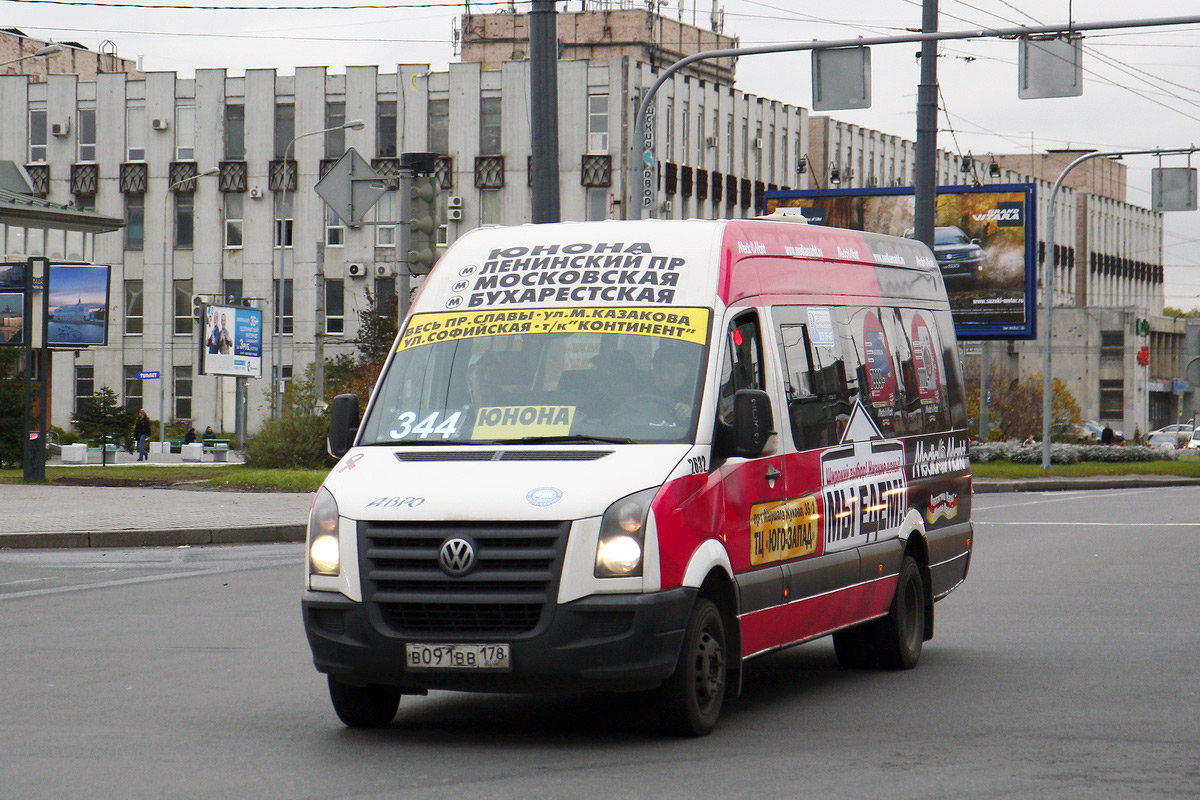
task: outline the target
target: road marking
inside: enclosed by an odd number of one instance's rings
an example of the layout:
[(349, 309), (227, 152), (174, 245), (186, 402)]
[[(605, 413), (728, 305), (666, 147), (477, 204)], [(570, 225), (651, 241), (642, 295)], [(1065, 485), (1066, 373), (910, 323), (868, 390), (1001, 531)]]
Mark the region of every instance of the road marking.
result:
[(297, 559), (280, 559), (247, 566), (212, 568), (183, 572), (168, 573), (85, 584), (29, 590), (7, 593), (0, 593), (0, 600), (42, 596), (155, 582), (191, 577), (230, 573), (284, 566), (297, 568)]
[[(1076, 490), (1064, 492), (1053, 492), (1054, 497), (1043, 497), (1037, 500), (1014, 503), (1004, 503), (1000, 505), (980, 508), (979, 495), (975, 495), (977, 511), (1004, 510), (1011, 508), (1048, 503), (1064, 502), (1079, 499), (1084, 496), (1092, 495), (1096, 490)], [(1144, 489), (1118, 490), (1123, 492), (1122, 496), (1152, 492), (1160, 492), (1165, 488), (1190, 488), (1188, 487), (1157, 487)], [(1012, 493), (989, 493), (988, 497)]]

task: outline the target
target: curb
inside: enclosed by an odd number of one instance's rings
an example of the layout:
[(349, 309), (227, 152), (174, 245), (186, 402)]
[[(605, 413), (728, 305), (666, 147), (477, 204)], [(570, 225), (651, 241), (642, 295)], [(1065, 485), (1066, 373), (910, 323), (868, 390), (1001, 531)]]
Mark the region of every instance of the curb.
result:
[(1180, 486), (1200, 486), (1200, 479), (1174, 476), (1103, 476), (1089, 478), (974, 479), (973, 484), (974, 493), (979, 494), (1022, 492), (1150, 488)]
[(0, 534), (0, 549), (71, 548), (126, 548), (131, 547), (283, 542), (303, 541), (306, 534), (306, 524), (288, 524), (284, 525), (269, 525), (222, 529), (201, 528), (191, 529), (183, 528), (152, 530), (122, 530), (91, 532), (17, 532)]

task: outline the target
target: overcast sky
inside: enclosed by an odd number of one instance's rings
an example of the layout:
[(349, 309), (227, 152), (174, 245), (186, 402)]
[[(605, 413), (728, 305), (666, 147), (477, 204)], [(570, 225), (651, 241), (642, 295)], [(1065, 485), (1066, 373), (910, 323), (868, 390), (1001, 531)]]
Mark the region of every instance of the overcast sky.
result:
[[(17, 27), (38, 38), (77, 41), (96, 50), (107, 40), (123, 58), (142, 57), (145, 70), (174, 70), (187, 77), (197, 68), (224, 67), (235, 74), (247, 68), (273, 68), (288, 74), (297, 66), (324, 65), (336, 72), (351, 64), (375, 64), (391, 72), (397, 63), (427, 63), (439, 70), (456, 58), (452, 34), (466, 4), (433, 0), (136, 0), (143, 5), (178, 5), (173, 9), (138, 8), (125, 0), (95, 0), (97, 7), (70, 1), (0, 0), (0, 27)], [(1084, 95), (1078, 98), (1025, 101), (1017, 100), (1017, 43), (983, 39), (944, 44), (939, 61), (941, 100), (939, 147), (984, 158), (989, 154), (1060, 148), (1138, 149), (1187, 146), (1200, 139), (1200, 25), (1093, 33), (1085, 40)], [(897, 34), (920, 25), (921, 0), (848, 0), (829, 4), (776, 0), (722, 0), (725, 33), (739, 37), (742, 45)], [(942, 30), (991, 27), (1156, 18), (1200, 14), (1196, 0), (1145, 0), (1139, 3), (1096, 0), (940, 0)], [(915, 136), (916, 45), (894, 45), (873, 48), (873, 108), (832, 114), (840, 119), (910, 138)], [(737, 64), (738, 89), (807, 108), (812, 103), (808, 54), (746, 56)], [(1200, 307), (1200, 212), (1167, 214), (1166, 250), (1168, 305)], [(1129, 157), (1130, 203), (1149, 205), (1149, 170), (1158, 162), (1152, 157)], [(708, 27), (712, 0), (674, 0), (663, 4), (664, 13)], [(248, 5), (338, 6), (337, 10), (249, 10)], [(470, 3), (473, 13), (496, 13), (509, 3)], [(1187, 157), (1173, 157), (1163, 166), (1185, 166)], [(199, 4), (230, 7), (217, 10), (193, 10)], [(578, 11), (580, 0), (559, 6)], [(528, 2), (516, 2), (517, 10), (528, 10)]]

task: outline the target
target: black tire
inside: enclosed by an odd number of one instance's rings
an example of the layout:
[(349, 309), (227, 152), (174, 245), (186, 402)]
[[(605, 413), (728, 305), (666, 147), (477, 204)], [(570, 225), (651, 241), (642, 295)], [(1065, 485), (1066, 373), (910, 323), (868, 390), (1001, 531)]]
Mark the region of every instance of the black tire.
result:
[(841, 667), (848, 669), (870, 669), (878, 666), (878, 659), (875, 653), (870, 636), (871, 631), (869, 622), (867, 625), (860, 625), (833, 633), (833, 641), (836, 657)]
[(911, 556), (905, 556), (902, 563), (895, 595), (887, 616), (872, 625), (876, 627), (873, 644), (880, 666), (886, 669), (913, 669), (920, 658), (925, 631), (926, 587), (917, 563)]
[(385, 727), (391, 723), (397, 711), (401, 695), (398, 687), (379, 685), (357, 686), (346, 684), (329, 675), (328, 682), (330, 696), (336, 714), (345, 725), (355, 728), (370, 728)]
[(665, 728), (677, 735), (695, 737), (704, 736), (711, 732), (717, 721), (723, 704), (727, 678), (726, 641), (723, 620), (717, 607), (707, 598), (699, 598), (693, 608), (686, 630), (680, 655), (675, 672), (660, 688), (660, 713)]

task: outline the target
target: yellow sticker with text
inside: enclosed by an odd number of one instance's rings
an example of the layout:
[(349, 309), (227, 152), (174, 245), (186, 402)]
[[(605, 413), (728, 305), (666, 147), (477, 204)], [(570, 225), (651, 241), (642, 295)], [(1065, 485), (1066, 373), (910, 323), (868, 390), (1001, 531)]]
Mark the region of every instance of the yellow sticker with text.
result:
[(496, 311), (421, 313), (411, 317), (400, 340), (399, 350), (440, 342), (501, 335), (556, 333), (617, 333), (652, 336), (701, 344), (707, 340), (710, 309), (697, 307), (601, 307), (597, 308), (563, 308)]
[(815, 554), (818, 535), (818, 515), (816, 498), (811, 495), (786, 500), (755, 504), (751, 508), (751, 563), (755, 566)]
[(471, 435), (471, 439), (514, 438), (529, 436), (569, 435), (575, 410), (575, 406), (501, 406), (497, 407), (482, 407), (477, 410)]

